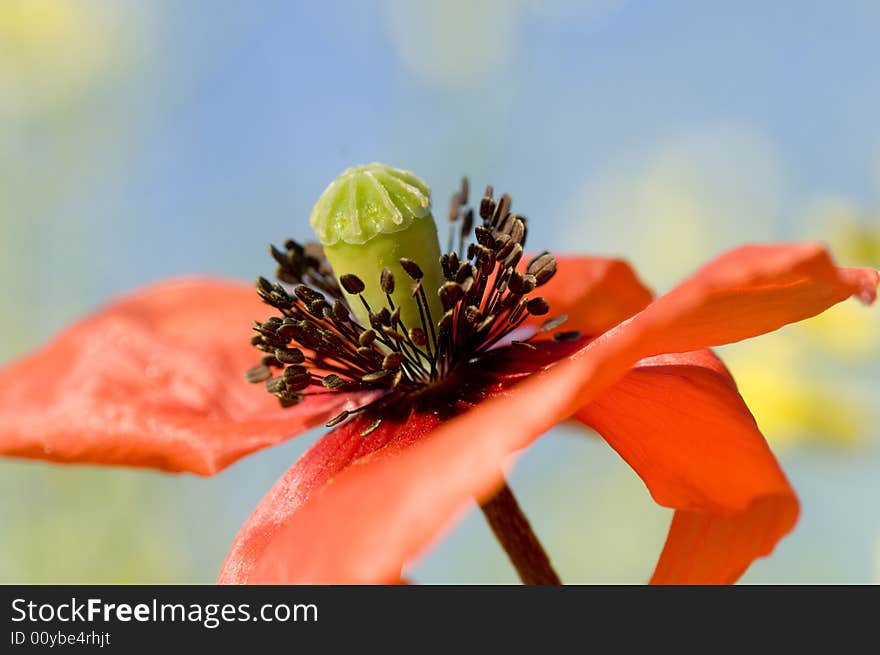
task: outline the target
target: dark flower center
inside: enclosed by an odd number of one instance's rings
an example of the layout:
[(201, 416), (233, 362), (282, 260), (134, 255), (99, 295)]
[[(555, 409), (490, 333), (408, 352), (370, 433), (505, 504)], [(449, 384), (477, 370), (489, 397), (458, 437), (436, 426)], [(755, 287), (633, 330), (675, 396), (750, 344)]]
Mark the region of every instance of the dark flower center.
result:
[[(320, 245), (286, 241), (283, 250), (271, 245), (270, 252), (277, 263), (276, 284), (260, 276), (256, 286), (261, 299), (279, 314), (253, 324), (252, 344), (264, 353), (260, 364), (246, 372), (247, 381), (263, 384), (287, 408), (313, 394), (375, 392), (360, 408), (344, 411), (326, 424), (330, 427), (366, 410), (424, 402), (453, 410), (458, 402), (475, 403), (502, 371), (510, 375), (511, 352), (520, 352), (526, 361), (536, 338), (558, 328), (567, 317), (548, 318), (538, 329), (522, 336), (516, 333), (530, 316), (546, 316), (551, 308), (546, 300), (532, 293), (556, 274), (557, 262), (551, 254), (543, 251), (519, 270), (527, 235), (527, 219), (511, 212), (511, 197), (506, 193), (497, 200), (488, 186), (478, 208), (480, 224), (474, 227), (474, 210), (468, 206), (468, 182), (466, 177), (450, 201), (448, 251), (439, 259), (444, 281), (438, 289), (425, 289), (423, 270), (406, 256), (399, 261), (409, 279), (397, 280), (389, 269), (383, 269), (379, 280), (363, 280), (352, 274), (342, 274), (337, 281)], [(399, 284), (409, 284), (411, 301), (418, 308), (419, 324), (405, 325), (391, 296)], [(361, 301), (369, 317), (368, 326), (357, 322), (341, 290)], [(387, 300), (382, 307), (370, 306), (362, 293), (368, 284), (377, 284)], [(433, 316), (427, 294), (438, 294), (444, 314)], [(565, 332), (555, 334), (557, 343), (577, 339), (577, 333)]]

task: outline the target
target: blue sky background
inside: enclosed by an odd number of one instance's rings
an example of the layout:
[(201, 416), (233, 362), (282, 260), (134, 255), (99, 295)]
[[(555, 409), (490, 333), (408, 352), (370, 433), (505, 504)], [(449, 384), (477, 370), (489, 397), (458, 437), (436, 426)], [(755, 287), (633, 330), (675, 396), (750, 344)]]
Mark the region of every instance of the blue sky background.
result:
[[(880, 4), (873, 2), (640, 2), (635, 0), (438, 2), (39, 2), (34, 22), (23, 21), (12, 3), (0, 11), (0, 234), (3, 244), (0, 359), (22, 354), (116, 293), (166, 276), (206, 272), (249, 279), (272, 271), (265, 244), (309, 236), (308, 211), (327, 183), (348, 165), (376, 160), (411, 169), (431, 183), (439, 208), (462, 175), (513, 193), (515, 206), (530, 218), (530, 243), (547, 249), (625, 254), (659, 291), (725, 247), (759, 239), (835, 238), (840, 216), (880, 235), (880, 83)], [(211, 581), (248, 511), (317, 433), (238, 463), (215, 479), (0, 461), (0, 581)], [(599, 439), (561, 427), (523, 456), (511, 482), (566, 579), (581, 582), (644, 581), (662, 544), (669, 513), (655, 506), (638, 479)], [(805, 506), (802, 522), (773, 558), (755, 564), (746, 581), (873, 581), (880, 566), (880, 440), (871, 427), (857, 444), (839, 448), (820, 438), (778, 451)], [(416, 581), (513, 582), (515, 577), (474, 512), (412, 571)], [(810, 375), (847, 382), (847, 392), (876, 405), (877, 352), (852, 360), (830, 359)]]

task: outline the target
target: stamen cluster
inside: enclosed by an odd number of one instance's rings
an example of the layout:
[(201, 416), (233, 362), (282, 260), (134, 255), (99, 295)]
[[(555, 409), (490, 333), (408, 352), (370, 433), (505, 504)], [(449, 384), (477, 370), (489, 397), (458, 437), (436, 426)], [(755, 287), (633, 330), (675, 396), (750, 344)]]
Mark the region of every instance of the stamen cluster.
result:
[[(420, 320), (420, 325), (405, 325), (391, 297), (400, 281), (385, 267), (378, 280), (366, 281), (347, 273), (336, 279), (320, 245), (286, 241), (283, 251), (271, 245), (270, 251), (277, 264), (277, 284), (260, 277), (256, 288), (262, 300), (281, 314), (253, 324), (252, 344), (264, 353), (260, 364), (246, 372), (247, 381), (263, 384), (287, 408), (314, 394), (373, 390), (382, 392), (378, 400), (337, 416), (327, 425), (334, 425), (374, 404), (439, 383), (464, 363), (474, 363), (532, 316), (544, 316), (550, 311), (546, 299), (530, 294), (553, 277), (558, 267), (555, 258), (545, 251), (532, 259), (519, 271), (528, 230), (525, 217), (511, 213), (511, 196), (505, 193), (497, 202), (488, 186), (479, 206), (480, 224), (474, 228), (474, 210), (468, 206), (468, 182), (466, 177), (450, 202), (448, 252), (439, 258), (444, 280), (439, 289), (425, 289), (421, 267), (409, 258), (400, 259)], [(359, 299), (369, 315), (369, 325), (362, 325), (353, 317), (342, 290)], [(383, 307), (370, 306), (362, 293), (369, 282), (379, 285), (387, 300)], [(427, 293), (439, 294), (443, 316), (432, 316)], [(565, 320), (564, 316), (545, 321), (541, 331), (553, 330)]]

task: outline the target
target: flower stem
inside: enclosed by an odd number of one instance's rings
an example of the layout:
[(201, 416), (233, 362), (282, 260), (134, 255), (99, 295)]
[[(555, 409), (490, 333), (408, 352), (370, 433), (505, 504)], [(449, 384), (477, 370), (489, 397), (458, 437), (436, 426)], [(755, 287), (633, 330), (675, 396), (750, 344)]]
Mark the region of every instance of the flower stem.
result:
[(517, 502), (510, 488), (505, 482), (495, 495), (480, 506), (497, 539), (507, 553), (523, 584), (532, 585), (559, 585), (561, 582), (546, 553)]

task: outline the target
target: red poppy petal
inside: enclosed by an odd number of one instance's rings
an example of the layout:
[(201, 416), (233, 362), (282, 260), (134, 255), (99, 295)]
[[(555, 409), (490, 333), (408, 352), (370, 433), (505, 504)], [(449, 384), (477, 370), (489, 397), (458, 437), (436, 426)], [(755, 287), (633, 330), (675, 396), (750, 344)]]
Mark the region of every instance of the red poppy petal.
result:
[(727, 252), (706, 265), (690, 278), (640, 312), (626, 329), (637, 332), (646, 356), (672, 352), (683, 352), (729, 343), (773, 331), (787, 324), (813, 316), (853, 295), (866, 303), (874, 302), (877, 292), (878, 272), (873, 269), (836, 267), (825, 247), (817, 243), (778, 245), (749, 245)]
[(836, 267), (822, 244), (802, 244), (745, 246), (728, 252), (706, 265), (694, 275), (629, 319), (607, 331), (570, 356), (569, 361), (546, 373), (544, 380), (550, 377), (565, 391), (552, 399), (560, 416), (570, 416), (574, 411), (592, 400), (596, 391), (616, 381), (638, 360), (660, 354), (691, 351), (750, 338), (815, 315), (853, 295), (866, 303), (874, 302), (880, 275), (873, 269)]
[[(551, 316), (568, 315), (568, 320), (561, 330), (577, 330), (588, 336), (598, 335), (640, 311), (651, 302), (652, 293), (640, 280), (628, 263), (619, 259), (578, 256), (559, 256), (557, 260), (557, 271), (553, 278), (534, 293), (547, 299), (551, 309)], [(532, 321), (539, 326), (546, 317), (542, 317)]]
[[(836, 269), (821, 246), (752, 246), (731, 252), (705, 267), (699, 274), (631, 319), (590, 343), (567, 361), (518, 385), (515, 389), (437, 428), (430, 437), (401, 453), (347, 469), (290, 518), (271, 541), (250, 580), (268, 582), (378, 582), (396, 580), (402, 565), (414, 558), (471, 499), (487, 499), (501, 483), (499, 468), (519, 449), (525, 447), (554, 424), (566, 418), (622, 377), (635, 363), (670, 342), (681, 352), (747, 337), (814, 314), (853, 294), (871, 301), (877, 282), (877, 273), (866, 269)], [(680, 330), (687, 338), (663, 335), (666, 329)]]
[(243, 372), (259, 361), (258, 353), (249, 343), (251, 322), (270, 314), (250, 285), (204, 278), (167, 281), (130, 293), (69, 328), (42, 349), (0, 369), (0, 454), (56, 461), (127, 465), (211, 475), (244, 455), (279, 442), (324, 421), (338, 412), (345, 399), (336, 395), (311, 397), (296, 408), (285, 410), (259, 385), (246, 384)]
[(797, 500), (724, 365), (708, 350), (655, 357), (640, 361), (631, 371), (576, 414), (576, 418), (597, 430), (634, 470), (641, 476), (657, 503), (679, 509), (654, 578), (654, 582), (679, 583), (730, 583), (736, 580), (756, 557), (769, 554), (778, 540), (793, 528), (798, 512)]
[(769, 555), (781, 537), (791, 530), (797, 520), (799, 509), (797, 501), (792, 495), (761, 497), (744, 512), (726, 516), (679, 510), (675, 512), (665, 546), (651, 580), (651, 584), (732, 584), (741, 576), (756, 557)]
[[(255, 566), (263, 555), (269, 543), (278, 531), (313, 495), (342, 471), (358, 461), (365, 466), (370, 460), (368, 456), (377, 457), (395, 453), (418, 441), (440, 422), (434, 414), (413, 414), (404, 421), (386, 420), (367, 434), (362, 434), (371, 427), (370, 419), (358, 418), (346, 422), (320, 439), (279, 479), (257, 506), (237, 535), (218, 577), (218, 584), (245, 584), (249, 582)], [(400, 565), (395, 576), (400, 579)], [(272, 579), (281, 579), (273, 572)], [(325, 535), (315, 535), (318, 540)]]

